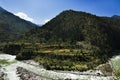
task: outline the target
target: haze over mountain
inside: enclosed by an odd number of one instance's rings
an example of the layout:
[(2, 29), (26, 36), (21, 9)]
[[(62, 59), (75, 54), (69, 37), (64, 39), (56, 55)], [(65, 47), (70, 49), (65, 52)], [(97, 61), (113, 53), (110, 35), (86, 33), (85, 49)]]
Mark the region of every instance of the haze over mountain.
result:
[(1, 7), (0, 8), (0, 42), (3, 41), (8, 41), (16, 39), (21, 36), (25, 34), (23, 33), (25, 33), (31, 29), (35, 28), (36, 27), (38, 26), (28, 21), (22, 19), (14, 15)]

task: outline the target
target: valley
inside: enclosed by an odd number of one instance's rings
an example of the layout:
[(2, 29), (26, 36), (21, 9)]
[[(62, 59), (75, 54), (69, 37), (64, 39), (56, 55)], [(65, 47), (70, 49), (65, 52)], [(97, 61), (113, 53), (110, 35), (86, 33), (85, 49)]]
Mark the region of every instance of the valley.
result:
[(120, 21), (119, 16), (115, 15), (111, 17), (107, 17), (97, 16), (93, 14), (85, 12), (80, 11), (68, 10), (63, 11), (55, 17), (46, 23), (44, 25), (40, 26), (28, 21), (22, 19), (9, 12), (1, 7), (0, 8), (0, 62), (0, 80), (120, 80), (120, 63), (119, 65), (120, 55)]

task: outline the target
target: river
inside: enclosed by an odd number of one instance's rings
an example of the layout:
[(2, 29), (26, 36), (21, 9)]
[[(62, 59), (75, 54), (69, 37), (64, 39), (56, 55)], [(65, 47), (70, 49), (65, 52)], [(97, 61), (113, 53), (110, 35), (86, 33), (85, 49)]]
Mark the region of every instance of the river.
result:
[(10, 54), (5, 54), (1, 53), (0, 56), (0, 61), (1, 69), (0, 71), (5, 73), (6, 75), (4, 79), (5, 80), (20, 80), (20, 78), (18, 74), (17, 73), (17, 68), (20, 67), (24, 68), (25, 69), (41, 76), (45, 77), (47, 79), (58, 80), (58, 79), (62, 80), (66, 79), (70, 79), (77, 80), (75, 79), (80, 80), (113, 80), (113, 76), (106, 76), (108, 77), (103, 76), (89, 75), (83, 75), (75, 74), (71, 72), (63, 72), (57, 71), (47, 70), (45, 69), (41, 66), (40, 66), (36, 63), (32, 61), (30, 61), (32, 62), (28, 61), (23, 62), (25, 61), (19, 61), (15, 60), (16, 56), (8, 55)]

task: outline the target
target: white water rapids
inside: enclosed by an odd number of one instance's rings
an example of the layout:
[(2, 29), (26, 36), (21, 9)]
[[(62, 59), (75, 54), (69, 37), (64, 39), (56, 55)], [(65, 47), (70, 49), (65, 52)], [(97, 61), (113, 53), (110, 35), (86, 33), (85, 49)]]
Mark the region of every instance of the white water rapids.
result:
[(59, 79), (61, 80), (68, 79), (72, 79), (77, 80), (75, 79), (80, 80), (113, 80), (113, 77), (111, 76), (106, 77), (102, 76), (85, 75), (74, 74), (69, 72), (63, 72), (65, 73), (61, 72), (57, 71), (57, 72), (51, 70), (47, 70), (39, 66), (37, 66), (26, 63), (15, 60), (15, 56), (10, 55), (6, 54), (2, 54), (1, 52), (0, 57), (0, 61), (2, 60), (6, 60), (11, 64), (1, 64), (0, 65), (2, 65), (2, 68), (4, 68), (3, 70), (5, 74), (6, 72), (7, 76), (8, 79), (5, 80), (20, 80), (20, 77), (19, 79), (17, 72), (16, 74), (17, 69), (15, 68), (20, 67), (21, 67), (27, 70), (37, 74), (46, 78), (57, 80)]

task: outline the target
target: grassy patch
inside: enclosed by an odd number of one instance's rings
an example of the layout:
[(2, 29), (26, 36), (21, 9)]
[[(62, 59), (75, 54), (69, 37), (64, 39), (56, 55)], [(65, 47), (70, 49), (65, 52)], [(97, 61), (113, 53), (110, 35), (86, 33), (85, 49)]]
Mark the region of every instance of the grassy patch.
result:
[(7, 60), (0, 60), (0, 65), (9, 65), (13, 63), (16, 63), (16, 61), (12, 61), (10, 62)]
[(4, 64), (2, 65), (6, 64), (8, 64), (10, 63), (6, 60), (0, 60), (0, 64)]

